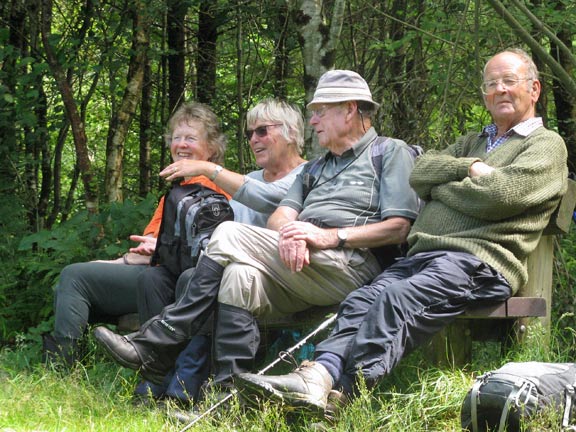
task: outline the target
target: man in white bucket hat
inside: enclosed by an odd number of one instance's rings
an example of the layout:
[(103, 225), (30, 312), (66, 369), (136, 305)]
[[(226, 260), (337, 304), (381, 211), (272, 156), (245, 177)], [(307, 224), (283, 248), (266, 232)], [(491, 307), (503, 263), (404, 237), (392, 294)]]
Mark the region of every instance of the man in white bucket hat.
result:
[(247, 399), (280, 402), (287, 410), (313, 413), (333, 418), (350, 397), (357, 396), (359, 382), (371, 389), (388, 376), (405, 355), (426, 342), (470, 307), (504, 301), (522, 287), (528, 281), (527, 258), (534, 249), (567, 187), (567, 152), (563, 139), (556, 133), (545, 128), (541, 117), (536, 115), (536, 105), (541, 89), (537, 68), (530, 56), (522, 50), (508, 49), (493, 56), (484, 67), (481, 87), (485, 105), (493, 120), (480, 134), (476, 131), (467, 134), (440, 152), (428, 152), (417, 160), (409, 182), (426, 202), (408, 237), (408, 255), (390, 266), (369, 284), (355, 290), (341, 303), (334, 328), (329, 336), (315, 347), (315, 361), (303, 363), (291, 373), (277, 376), (264, 376), (246, 373), (236, 377), (235, 382)]
[(356, 72), (347, 70), (332, 70), (323, 74), (319, 81), (312, 100), (307, 107), (317, 104), (345, 102), (351, 100), (367, 102), (375, 108), (379, 108), (379, 104), (374, 101), (368, 85), (364, 79)]
[[(413, 166), (413, 158), (407, 145), (398, 139), (381, 140), (371, 125), (371, 116), (378, 106), (373, 100), (367, 83), (355, 72), (344, 70), (326, 72), (321, 78), (313, 99), (308, 106), (312, 114), (310, 122), (318, 135), (320, 145), (329, 150), (325, 156), (307, 164), (269, 220), (267, 229), (232, 222), (222, 223), (212, 236), (183, 295), (178, 302), (144, 324), (138, 332), (122, 337), (101, 326), (95, 330), (95, 337), (117, 362), (126, 367), (136, 369), (153, 382), (161, 379), (181, 351), (214, 311), (216, 319), (214, 336), (215, 384), (228, 388), (232, 375), (252, 369), (259, 342), (258, 319), (291, 314), (311, 307), (337, 304), (358, 287), (370, 281), (387, 265), (396, 258), (419, 208), (418, 199), (407, 182)], [(372, 149), (376, 143), (385, 141), (386, 145), (375, 166)]]

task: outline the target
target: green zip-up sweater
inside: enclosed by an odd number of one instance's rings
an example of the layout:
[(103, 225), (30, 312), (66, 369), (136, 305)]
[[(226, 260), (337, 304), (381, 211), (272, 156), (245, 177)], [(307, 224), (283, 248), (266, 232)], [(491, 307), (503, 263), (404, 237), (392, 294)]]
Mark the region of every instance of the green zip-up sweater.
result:
[[(440, 152), (429, 152), (419, 158), (410, 177), (410, 184), (426, 203), (408, 236), (409, 256), (425, 251), (444, 250), (468, 252), (494, 267), (506, 278), (515, 293), (528, 279), (526, 264), (527, 257), (536, 247), (542, 233), (567, 187), (567, 151), (561, 136), (541, 126), (526, 137), (515, 134), (504, 143), (486, 154), (486, 138), (473, 133), (460, 138), (455, 144)], [(468, 169), (473, 162), (480, 160), (496, 169), (488, 175), (472, 178), (468, 176)]]

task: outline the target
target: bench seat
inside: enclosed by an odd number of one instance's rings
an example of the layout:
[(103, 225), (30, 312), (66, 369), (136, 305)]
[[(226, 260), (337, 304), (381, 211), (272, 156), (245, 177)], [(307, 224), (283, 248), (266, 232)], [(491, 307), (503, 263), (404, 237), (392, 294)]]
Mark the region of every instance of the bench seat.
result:
[[(544, 298), (534, 297), (512, 297), (506, 301), (490, 305), (474, 307), (458, 318), (463, 319), (509, 319), (527, 317), (546, 317), (546, 302)], [(263, 320), (260, 324), (263, 330), (269, 329), (288, 328), (296, 328), (301, 329), (311, 328), (318, 325), (332, 314), (337, 312), (337, 306), (327, 306), (325, 307), (314, 307), (307, 310), (283, 317), (272, 319)], [(136, 331), (139, 327), (138, 314), (127, 314), (119, 318), (118, 323), (118, 330), (122, 332), (129, 332)]]

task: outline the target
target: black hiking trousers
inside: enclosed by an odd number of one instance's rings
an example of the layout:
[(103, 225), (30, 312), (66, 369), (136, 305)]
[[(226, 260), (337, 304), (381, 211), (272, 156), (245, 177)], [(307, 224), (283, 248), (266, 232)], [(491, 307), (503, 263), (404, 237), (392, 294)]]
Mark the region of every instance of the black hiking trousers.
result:
[(373, 385), (382, 377), (388, 374), (404, 355), (428, 340), (466, 310), (469, 306), (503, 301), (511, 296), (512, 290), (505, 278), (496, 270), (473, 255), (461, 252), (435, 251), (421, 253), (402, 259), (388, 268), (371, 283), (354, 291), (341, 303), (335, 327), (328, 338), (317, 346), (317, 359), (324, 353), (333, 353), (344, 359), (344, 375), (350, 379), (360, 372), (368, 385)]

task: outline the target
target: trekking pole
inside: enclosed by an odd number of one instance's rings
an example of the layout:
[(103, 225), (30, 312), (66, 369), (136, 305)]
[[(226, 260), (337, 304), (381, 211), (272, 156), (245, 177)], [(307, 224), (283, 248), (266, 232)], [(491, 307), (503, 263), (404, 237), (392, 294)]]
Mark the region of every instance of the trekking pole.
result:
[[(286, 350), (279, 353), (277, 358), (269, 364), (257, 372), (257, 375), (262, 375), (304, 345), (308, 340), (312, 338), (335, 322), (337, 314), (334, 314), (320, 324), (318, 327), (308, 334), (294, 345)], [(196, 417), (179, 432), (185, 432), (200, 420), (206, 417), (219, 407), (238, 393), (238, 389), (232, 389), (231, 393), (229, 394), (221, 400), (211, 406), (205, 411)]]

